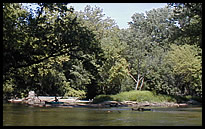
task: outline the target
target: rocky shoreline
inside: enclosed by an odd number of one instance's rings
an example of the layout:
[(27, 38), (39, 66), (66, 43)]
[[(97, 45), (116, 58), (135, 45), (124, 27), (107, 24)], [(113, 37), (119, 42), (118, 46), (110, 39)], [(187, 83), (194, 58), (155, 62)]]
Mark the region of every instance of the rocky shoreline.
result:
[[(146, 102), (148, 101), (143, 102), (129, 101), (124, 101), (120, 102), (114, 101), (105, 101), (101, 103), (98, 104), (99, 107), (179, 107), (177, 108), (182, 107), (187, 107), (191, 105), (202, 105), (199, 103), (194, 101), (194, 102), (195, 103), (191, 102), (193, 100), (189, 101), (186, 103), (182, 103), (166, 102)], [(91, 107), (95, 105), (90, 104)]]
[(64, 102), (64, 104), (45, 104), (45, 101), (42, 101), (38, 103), (29, 103), (25, 101), (22, 99), (20, 99), (11, 101), (9, 102), (13, 103), (20, 103), (25, 104), (29, 106), (42, 107), (61, 107), (66, 108), (83, 107), (87, 107), (100, 108), (117, 107), (176, 107), (178, 108), (183, 107), (187, 107), (191, 105), (196, 105), (200, 106), (202, 104), (193, 100), (191, 100), (185, 103), (181, 103), (167, 102), (150, 102), (144, 101), (146, 102), (127, 101), (117, 102), (119, 101), (105, 101), (101, 103), (95, 104), (91, 102), (87, 101), (86, 102), (74, 101), (69, 101), (64, 99), (59, 99), (59, 102)]
[[(183, 107), (187, 107), (191, 105), (195, 105), (202, 106), (200, 105), (202, 104), (197, 101), (191, 99), (188, 101), (183, 103), (165, 102), (150, 102), (146, 101), (144, 102), (128, 101), (124, 101), (120, 102), (116, 101), (106, 101), (99, 103), (95, 104), (92, 100), (77, 100), (79, 99), (75, 97), (71, 97), (67, 99), (64, 99), (60, 97), (54, 97), (56, 96), (51, 97), (45, 96), (38, 96), (33, 92), (35, 91), (30, 91), (28, 97), (21, 99), (13, 99), (7, 100), (11, 103), (18, 103), (25, 104), (29, 106), (44, 107), (62, 107), (66, 108), (81, 107), (92, 107), (97, 108), (116, 107), (179, 107), (177, 108)], [(48, 104), (45, 102), (51, 102), (56, 99), (58, 99), (58, 102), (63, 102), (63, 104)]]

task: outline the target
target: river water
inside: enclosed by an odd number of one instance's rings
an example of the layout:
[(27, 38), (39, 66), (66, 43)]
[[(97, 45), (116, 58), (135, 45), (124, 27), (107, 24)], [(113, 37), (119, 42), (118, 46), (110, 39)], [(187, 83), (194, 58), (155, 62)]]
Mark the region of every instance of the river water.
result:
[(142, 112), (136, 111), (132, 111), (130, 107), (116, 108), (86, 108), (82, 107), (76, 108), (49, 107), (31, 107), (20, 104), (3, 103), (3, 126), (202, 126), (202, 107), (174, 108), (160, 108), (152, 107), (153, 111), (148, 111)]

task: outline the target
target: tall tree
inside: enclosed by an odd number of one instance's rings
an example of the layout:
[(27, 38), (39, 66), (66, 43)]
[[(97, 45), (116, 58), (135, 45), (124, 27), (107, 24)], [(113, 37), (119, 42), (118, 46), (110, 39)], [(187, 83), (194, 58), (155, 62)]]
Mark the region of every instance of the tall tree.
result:
[(94, 8), (89, 5), (85, 7), (84, 12), (80, 11), (81, 12), (77, 12), (77, 14), (84, 22), (83, 24), (89, 28), (96, 34), (95, 38), (100, 41), (100, 45), (103, 51), (103, 59), (104, 57), (102, 64), (98, 69), (99, 77), (98, 75), (97, 83), (99, 88), (99, 92), (97, 93), (110, 94), (114, 94), (120, 92), (121, 90), (123, 80), (126, 76), (125, 71), (124, 73), (126, 62), (126, 61), (122, 56), (122, 54), (126, 46), (126, 44), (125, 43), (120, 41), (119, 38), (119, 29), (114, 20), (108, 17), (106, 18), (104, 13), (103, 15), (103, 10), (98, 7), (94, 7)]
[[(44, 62), (52, 58), (56, 58), (62, 55), (66, 55), (77, 59), (87, 61), (87, 64), (95, 64), (95, 60), (89, 60), (81, 55), (87, 55), (96, 56), (100, 55), (100, 48), (94, 34), (84, 26), (77, 21), (77, 16), (73, 13), (73, 9), (67, 8), (67, 3), (39, 3), (35, 15), (31, 12), (26, 11), (20, 4), (14, 3), (4, 3), (3, 8), (3, 29), (4, 33), (3, 38), (3, 66), (4, 82), (8, 82), (9, 78), (13, 75), (18, 76), (17, 73), (22, 69), (29, 67), (34, 67), (40, 63)], [(21, 85), (16, 86), (21, 88)], [(81, 52), (80, 56), (78, 54)]]
[(173, 70), (173, 74), (181, 78), (179, 88), (181, 90), (182, 94), (188, 95), (188, 94), (201, 96), (202, 94), (202, 79), (202, 64), (201, 52), (202, 52), (200, 48), (195, 45), (189, 45), (187, 44), (179, 46), (178, 46), (174, 44), (172, 46), (171, 44), (171, 49), (168, 53), (166, 59), (168, 60), (168, 64), (170, 64)]
[(124, 33), (124, 37), (122, 37), (122, 40), (125, 40), (129, 47), (126, 53), (126, 57), (130, 65), (130, 75), (136, 83), (135, 89), (137, 90), (137, 89), (142, 87), (145, 80), (143, 79), (145, 78), (147, 74), (152, 74), (153, 69), (157, 67), (158, 65), (162, 63), (163, 54), (162, 56), (161, 54), (162, 52), (166, 52), (168, 50), (170, 38), (173, 35), (175, 26), (173, 22), (170, 19), (172, 14), (172, 10), (167, 7), (163, 8), (160, 8), (151, 10), (147, 12), (146, 11), (146, 15), (142, 13), (141, 14), (137, 13), (132, 16), (132, 22), (129, 22), (130, 28), (125, 31)]
[(178, 37), (178, 40), (174, 41), (178, 44), (186, 44), (197, 45), (201, 47), (202, 49), (202, 3), (169, 3), (168, 5), (174, 9), (174, 13), (173, 20), (174, 20), (178, 23), (179, 31), (177, 32), (175, 37)]

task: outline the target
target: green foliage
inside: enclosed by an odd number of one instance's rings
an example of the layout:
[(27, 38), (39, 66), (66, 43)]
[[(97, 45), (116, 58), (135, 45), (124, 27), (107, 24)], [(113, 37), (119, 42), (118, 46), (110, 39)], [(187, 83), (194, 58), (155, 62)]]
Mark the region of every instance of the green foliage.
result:
[[(175, 45), (171, 45), (171, 49), (168, 54), (167, 57), (168, 62), (171, 66), (173, 70), (173, 74), (174, 74), (181, 77), (181, 85), (185, 85), (188, 91), (184, 91), (187, 92), (193, 92), (188, 94), (197, 94), (201, 96), (202, 94), (202, 85), (201, 81), (202, 69), (202, 59), (201, 54), (202, 50), (195, 45), (191, 45), (185, 44), (186, 45), (179, 46)], [(199, 93), (194, 93), (197, 92)], [(187, 94), (186, 92), (185, 94)]]
[(11, 78), (10, 80), (6, 80), (3, 84), (3, 97), (5, 98), (9, 98), (12, 94), (13, 90), (14, 92), (15, 83), (14, 85), (14, 80)]
[(105, 101), (113, 101), (111, 100), (118, 101), (129, 101), (144, 102), (144, 101), (151, 102), (176, 102), (176, 101), (173, 97), (165, 95), (158, 94), (158, 95), (150, 91), (139, 91), (133, 90), (135, 91), (124, 92), (118, 93), (120, 94), (112, 95), (100, 95), (95, 97), (93, 101), (95, 103), (99, 103)]
[[(148, 91), (138, 92), (132, 91), (136, 86), (136, 81), (143, 80), (144, 82), (139, 85), (144, 89), (154, 91), (165, 94), (178, 96), (189, 95), (202, 97), (202, 52), (201, 48), (202, 40), (202, 20), (201, 3), (191, 3), (169, 4), (169, 6), (148, 11), (144, 14), (134, 13), (129, 28), (120, 30), (113, 19), (107, 17), (103, 14), (103, 10), (97, 7), (86, 6), (84, 10), (79, 12), (73, 10), (73, 8), (67, 8), (67, 3), (37, 3), (38, 7), (35, 11), (31, 9), (28, 12), (21, 4), (15, 3), (3, 3), (3, 95), (4, 97), (20, 96), (18, 97), (26, 96), (29, 91), (33, 90), (39, 95), (50, 95), (71, 96), (83, 98), (93, 98), (97, 95), (102, 94), (106, 96), (99, 96), (99, 101), (104, 100), (117, 100), (121, 101), (125, 100), (144, 101), (161, 101), (170, 99), (157, 96)], [(135, 79), (131, 78), (131, 73)], [(171, 8), (175, 5), (177, 7)]]
[[(175, 10), (168, 7), (164, 8), (154, 9), (149, 11), (144, 14), (139, 14), (137, 13), (132, 16), (132, 22), (129, 22), (130, 28), (122, 31), (122, 40), (127, 43), (128, 47), (126, 48), (125, 57), (127, 61), (130, 65), (130, 71), (136, 78), (140, 76), (144, 76), (145, 80), (144, 84), (144, 88), (150, 90), (154, 90), (159, 93), (163, 93), (173, 95), (181, 95), (190, 94), (194, 95), (201, 96), (201, 66), (201, 50), (195, 46), (189, 48), (185, 46), (186, 50), (177, 49), (174, 54), (172, 54), (175, 49), (171, 43), (178, 44), (194, 44), (199, 45), (195, 42), (191, 43), (192, 35), (180, 36), (180, 29), (184, 29), (176, 25), (176, 21), (181, 19), (176, 19)], [(171, 53), (173, 58), (169, 58), (170, 62), (166, 60)], [(182, 15), (192, 15), (188, 13)], [(197, 35), (201, 35), (200, 30)], [(180, 17), (183, 21), (184, 16)], [(175, 48), (179, 48), (176, 44)], [(189, 29), (193, 28), (190, 25)], [(199, 38), (197, 41), (201, 41)], [(176, 74), (180, 72), (182, 74)], [(170, 63), (175, 62), (176, 64)], [(185, 82), (180, 82), (182, 80)], [(186, 32), (188, 33), (188, 29)], [(196, 78), (192, 77), (195, 76)]]
[(135, 91), (123, 92), (122, 92), (116, 95), (113, 95), (114, 100), (121, 101), (130, 101), (128, 100), (133, 101), (142, 102), (146, 101), (151, 102), (158, 102), (171, 101), (175, 101), (174, 99), (169, 96), (159, 94), (157, 95), (152, 92), (148, 91), (137, 91), (133, 90)]
[(76, 90), (70, 87), (66, 88), (66, 90), (67, 91), (64, 95), (64, 96), (75, 97), (79, 97), (77, 98), (82, 99), (86, 98), (86, 95), (85, 91), (81, 90)]
[[(71, 82), (65, 78), (63, 66), (64, 66), (64, 62), (67, 62), (69, 58), (76, 58), (80, 60), (84, 63), (85, 61), (89, 64), (95, 64), (97, 66), (95, 57), (100, 55), (100, 49), (98, 45), (98, 41), (95, 40), (94, 35), (91, 31), (81, 25), (76, 19), (76, 15), (72, 13), (73, 11), (67, 8), (65, 3), (54, 4), (48, 3), (38, 3), (39, 7), (36, 11), (35, 17), (32, 12), (27, 12), (20, 4), (6, 3), (2, 6), (4, 7), (4, 11), (3, 15), (4, 19), (3, 29), (5, 33), (3, 37), (4, 57), (3, 65), (4, 67), (4, 82), (6, 83), (11, 76), (16, 82), (15, 84), (17, 88), (14, 90), (18, 95), (22, 92), (27, 92), (30, 90), (37, 90), (39, 94), (56, 94), (61, 95), (66, 92), (62, 90), (63, 85), (61, 81)], [(92, 57), (89, 61), (87, 57), (82, 57), (85, 55)], [(4, 85), (6, 90), (10, 87), (8, 85)], [(84, 65), (88, 70), (88, 65)]]
[(95, 97), (93, 101), (93, 103), (100, 103), (106, 101), (110, 101), (114, 100), (112, 96), (110, 95), (99, 95)]
[(144, 78), (144, 87), (142, 83), (142, 85), (144, 89), (148, 89), (152, 90), (158, 87), (156, 86), (163, 84), (161, 83), (157, 84), (157, 85), (153, 85), (153, 89), (150, 88), (150, 81), (152, 82), (156, 80), (159, 81), (160, 77), (159, 78), (162, 62), (164, 55), (161, 53), (165, 53), (168, 49), (169, 40), (171, 40), (170, 37), (172, 37), (173, 33), (174, 33), (173, 28), (175, 27), (174, 23), (171, 22), (170, 18), (172, 14), (172, 10), (167, 7), (163, 8), (155, 9), (149, 11), (144, 14), (135, 13), (132, 17), (132, 22), (129, 22), (130, 27), (126, 30), (121, 31), (121, 40), (127, 43), (128, 47), (127, 47), (125, 52), (124, 53), (126, 59), (129, 64), (129, 68), (130, 72), (135, 78), (135, 80), (139, 81), (139, 78)]
[(191, 76), (196, 76), (193, 74), (201, 74), (201, 67), (202, 63), (201, 56), (200, 56), (202, 51), (201, 50), (201, 49), (196, 46), (189, 45), (187, 44), (181, 46), (173, 45), (175, 44), (171, 45), (171, 49), (168, 54), (167, 57), (170, 63), (171, 64), (173, 65), (173, 69), (176, 74), (186, 74), (185, 79), (186, 81), (190, 81), (191, 77), (190, 79)]
[(185, 44), (196, 45), (202, 48), (202, 3), (169, 3), (169, 6), (172, 7), (174, 6), (175, 8), (173, 9), (174, 13), (173, 19), (178, 22), (179, 26), (178, 31), (175, 32), (177, 38), (176, 43), (179, 44)]
[[(4, 35), (4, 49), (5, 51), (4, 56), (5, 58), (4, 63), (5, 71), (3, 72), (7, 72), (12, 68), (16, 69), (17, 68), (25, 67), (33, 65), (41, 62), (51, 57), (54, 57), (65, 54), (72, 55), (74, 51), (82, 51), (86, 54), (95, 52), (87, 48), (97, 48), (96, 42), (94, 40), (94, 35), (88, 30), (84, 27), (80, 26), (76, 20), (76, 16), (66, 9), (64, 5), (60, 6), (55, 4), (40, 4), (40, 8), (37, 12), (37, 16), (33, 17), (27, 13), (26, 14), (28, 15), (23, 17), (24, 24), (19, 24), (21, 25), (15, 27), (10, 27), (8, 24), (14, 25), (18, 23), (18, 21), (13, 20), (12, 23), (4, 22), (5, 37)], [(8, 19), (8, 12), (4, 11), (4, 19)], [(16, 12), (18, 12), (25, 9), (20, 8), (11, 8), (14, 10), (20, 10)], [(10, 43), (11, 45), (14, 41), (18, 46), (10, 47)], [(6, 9), (13, 5), (11, 4), (7, 6), (6, 5), (4, 10), (8, 10)], [(13, 31), (9, 29), (15, 28)], [(56, 10), (56, 8), (62, 11)], [(17, 37), (15, 38), (9, 38), (11, 37)], [(13, 59), (13, 62), (9, 61)], [(17, 33), (21, 32), (21, 34)], [(12, 39), (12, 41), (9, 40)]]
[(100, 41), (100, 45), (103, 51), (103, 57), (102, 64), (99, 68), (98, 66), (98, 71), (99, 75), (97, 79), (97, 83), (99, 84), (97, 93), (112, 94), (114, 94), (120, 92), (121, 90), (123, 80), (126, 78), (127, 74), (126, 70), (127, 64), (126, 59), (121, 56), (123, 52), (126, 47), (126, 43), (122, 42), (121, 42), (119, 37), (120, 31), (113, 20), (109, 18), (104, 18), (104, 15), (102, 10), (98, 7), (93, 8), (90, 6), (86, 6), (84, 10), (84, 12), (78, 12), (76, 13), (80, 16), (78, 17), (83, 20), (85, 26), (89, 28), (91, 30), (97, 35), (94, 37)]

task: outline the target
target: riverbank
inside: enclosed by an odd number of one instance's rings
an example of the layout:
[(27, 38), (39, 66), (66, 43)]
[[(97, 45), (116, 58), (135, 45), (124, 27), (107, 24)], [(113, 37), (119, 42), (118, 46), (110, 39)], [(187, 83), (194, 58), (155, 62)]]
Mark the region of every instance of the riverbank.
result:
[[(142, 102), (130, 101), (105, 101), (98, 103), (94, 103), (90, 101), (82, 100), (63, 99), (59, 99), (59, 102), (65, 102), (62, 104), (45, 104), (45, 101), (41, 101), (40, 103), (25, 103), (24, 99), (18, 99), (16, 100), (11, 100), (8, 102), (13, 103), (19, 103), (24, 104), (28, 106), (41, 107), (57, 107), (68, 108), (83, 107), (100, 108), (118, 107), (131, 107), (129, 108), (136, 107), (175, 107), (179, 108), (182, 107), (197, 106), (201, 106), (201, 103), (199, 103), (195, 101), (191, 100), (183, 103), (169, 102), (150, 102), (146, 101)], [(44, 100), (46, 100), (45, 98)]]
[(153, 93), (155, 92), (147, 91), (131, 91), (127, 92), (122, 92), (118, 94), (114, 95), (100, 95), (96, 96), (93, 100), (79, 100), (78, 98), (74, 97), (70, 97), (66, 99), (60, 98), (62, 97), (57, 97), (57, 98), (59, 102), (63, 102), (63, 104), (46, 104), (45, 101), (49, 102), (55, 100), (55, 96), (40, 96), (36, 97), (34, 93), (30, 94), (29, 97), (21, 99), (13, 99), (9, 100), (9, 102), (14, 103), (19, 103), (26, 104), (32, 106), (44, 107), (48, 107), (52, 106), (59, 107), (71, 108), (76, 107), (95, 107), (99, 108), (112, 107), (187, 107), (191, 105), (201, 105), (201, 103), (195, 100), (189, 99), (181, 99), (180, 97), (180, 100), (170, 96), (158, 94)]
[[(24, 101), (19, 100), (15, 100), (13, 101), (9, 101), (12, 103), (19, 103), (24, 104), (29, 106), (40, 107), (56, 107), (69, 108), (82, 107), (99, 108), (119, 107), (131, 107), (129, 108), (136, 107), (177, 107), (177, 108), (193, 106), (201, 106), (201, 104), (193, 104), (186, 102), (188, 103), (183, 103), (165, 102), (150, 102), (144, 101), (146, 102), (127, 101), (117, 102), (119, 101), (105, 101), (97, 104), (91, 103), (76, 102), (64, 102), (64, 104), (45, 104), (45, 102), (30, 104), (22, 102)], [(65, 101), (60, 99), (59, 102)]]

